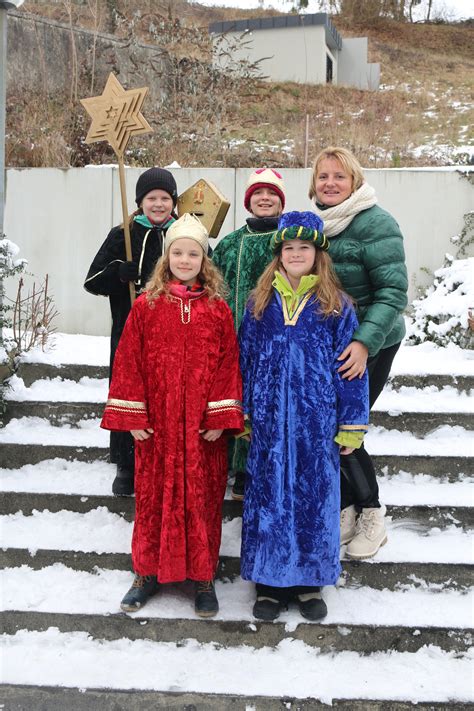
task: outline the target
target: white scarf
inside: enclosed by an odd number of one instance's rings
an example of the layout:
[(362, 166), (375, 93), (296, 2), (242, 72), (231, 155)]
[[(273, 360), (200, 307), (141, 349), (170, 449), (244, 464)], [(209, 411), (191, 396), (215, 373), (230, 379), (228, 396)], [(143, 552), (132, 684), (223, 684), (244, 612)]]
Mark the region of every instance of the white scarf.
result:
[(375, 205), (377, 201), (374, 188), (364, 182), (361, 187), (354, 192), (351, 196), (339, 204), (325, 209), (320, 209), (316, 204), (314, 210), (317, 215), (320, 216), (324, 223), (324, 234), (330, 238), (339, 235), (351, 222), (358, 213)]

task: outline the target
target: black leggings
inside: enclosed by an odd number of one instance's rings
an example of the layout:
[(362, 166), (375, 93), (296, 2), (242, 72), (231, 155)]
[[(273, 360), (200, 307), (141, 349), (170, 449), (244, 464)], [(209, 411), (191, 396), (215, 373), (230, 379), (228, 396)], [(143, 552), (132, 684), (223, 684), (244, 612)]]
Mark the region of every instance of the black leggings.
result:
[[(375, 471), (371, 457), (362, 445), (351, 454), (341, 456), (341, 509), (354, 504), (358, 509), (365, 508), (380, 508), (378, 486)], [(400, 346), (400, 342), (390, 347), (380, 350), (375, 356), (368, 358), (367, 367), (369, 378), (369, 404), (371, 409), (384, 387), (389, 376), (393, 360)]]

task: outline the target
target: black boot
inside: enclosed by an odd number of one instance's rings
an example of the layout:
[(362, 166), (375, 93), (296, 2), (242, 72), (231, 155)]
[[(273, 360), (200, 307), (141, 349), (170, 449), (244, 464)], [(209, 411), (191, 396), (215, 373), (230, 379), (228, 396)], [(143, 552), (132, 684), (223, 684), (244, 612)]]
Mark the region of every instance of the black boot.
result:
[(134, 582), (122, 600), (120, 607), (125, 612), (131, 612), (136, 611), (144, 605), (150, 597), (157, 593), (159, 589), (159, 585), (156, 576), (142, 576), (135, 574)]
[(281, 609), (288, 609), (289, 588), (279, 588), (260, 583), (256, 583), (256, 601), (253, 607), (253, 616), (259, 619), (267, 621), (273, 621), (279, 617)]
[(231, 494), (233, 500), (242, 501), (244, 497), (245, 484), (245, 480), (246, 474), (242, 471), (235, 471), (235, 478), (234, 483), (232, 487)]
[(298, 594), (297, 598), (300, 614), (306, 619), (313, 621), (317, 621), (323, 619), (327, 614), (327, 607), (321, 595), (320, 588), (315, 587), (314, 591)]
[(116, 475), (112, 485), (112, 493), (116, 496), (132, 496), (134, 493), (134, 471), (118, 465)]
[(195, 611), (198, 616), (203, 617), (211, 617), (216, 615), (219, 609), (218, 601), (216, 596), (214, 583), (211, 579), (210, 581), (199, 581), (195, 583)]
[(258, 595), (254, 605), (252, 613), (255, 618), (267, 621), (272, 621), (279, 618), (281, 606), (279, 600), (265, 596)]

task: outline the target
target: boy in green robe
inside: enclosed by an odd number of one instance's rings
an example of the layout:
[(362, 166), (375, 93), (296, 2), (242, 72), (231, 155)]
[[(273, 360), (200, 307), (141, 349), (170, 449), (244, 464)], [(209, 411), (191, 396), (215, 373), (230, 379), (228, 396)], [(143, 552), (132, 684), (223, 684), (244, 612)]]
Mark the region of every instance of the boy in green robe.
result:
[[(244, 205), (251, 215), (243, 226), (223, 238), (218, 244), (213, 253), (213, 261), (221, 271), (229, 288), (228, 303), (232, 311), (236, 330), (238, 330), (244, 313), (248, 297), (271, 258), (270, 242), (278, 227), (278, 219), (285, 207), (285, 189), (283, 179), (279, 172), (270, 168), (259, 168), (251, 174), (247, 183), (244, 200)], [(248, 441), (237, 439), (231, 452), (231, 467), (235, 473), (235, 479), (231, 496), (236, 500), (242, 500), (244, 495), (245, 476)]]

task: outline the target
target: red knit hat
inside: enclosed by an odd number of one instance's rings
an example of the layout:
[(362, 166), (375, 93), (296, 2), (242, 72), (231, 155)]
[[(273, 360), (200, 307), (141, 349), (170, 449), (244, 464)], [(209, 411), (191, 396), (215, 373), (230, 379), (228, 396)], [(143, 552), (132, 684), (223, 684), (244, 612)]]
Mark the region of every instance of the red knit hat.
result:
[(244, 200), (244, 206), (250, 213), (250, 199), (253, 193), (258, 189), (263, 187), (267, 187), (274, 191), (280, 198), (283, 210), (285, 206), (285, 189), (283, 179), (281, 174), (275, 170), (270, 168), (260, 168), (250, 175), (246, 188)]

